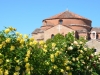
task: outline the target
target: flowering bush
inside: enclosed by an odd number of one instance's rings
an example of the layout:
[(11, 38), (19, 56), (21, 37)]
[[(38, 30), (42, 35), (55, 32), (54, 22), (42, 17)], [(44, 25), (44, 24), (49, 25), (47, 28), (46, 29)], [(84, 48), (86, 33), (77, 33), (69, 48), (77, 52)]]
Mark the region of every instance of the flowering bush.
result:
[(96, 54), (92, 51), (94, 50), (87, 47), (85, 47), (85, 45), (84, 40), (79, 40), (75, 39), (75, 38), (72, 33), (68, 33), (66, 37), (60, 34), (58, 34), (53, 38), (46, 41), (47, 42), (41, 41), (38, 42), (32, 38), (29, 38), (28, 35), (23, 35), (16, 31), (16, 29), (11, 27), (9, 27), (0, 32), (0, 75), (62, 75), (67, 73), (69, 75), (79, 75), (77, 74), (85, 75), (89, 74), (98, 75), (100, 74), (99, 69), (100, 71), (100, 55), (94, 55)]

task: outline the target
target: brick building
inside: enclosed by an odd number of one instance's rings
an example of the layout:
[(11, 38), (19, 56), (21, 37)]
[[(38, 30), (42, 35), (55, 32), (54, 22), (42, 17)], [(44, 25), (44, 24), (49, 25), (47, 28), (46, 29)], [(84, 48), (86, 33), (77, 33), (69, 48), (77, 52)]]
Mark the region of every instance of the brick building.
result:
[(100, 28), (93, 28), (91, 24), (92, 22), (92, 21), (79, 15), (74, 13), (67, 10), (67, 11), (61, 13), (46, 19), (45, 19), (42, 21), (43, 25), (39, 28), (38, 28), (32, 32), (32, 37), (33, 35), (34, 39), (39, 41), (40, 40), (44, 40), (44, 41), (50, 38), (51, 38), (58, 33), (65, 35), (69, 32), (73, 32), (71, 31), (75, 32), (75, 36), (76, 38), (83, 37), (84, 37), (89, 40), (92, 39), (100, 39)]

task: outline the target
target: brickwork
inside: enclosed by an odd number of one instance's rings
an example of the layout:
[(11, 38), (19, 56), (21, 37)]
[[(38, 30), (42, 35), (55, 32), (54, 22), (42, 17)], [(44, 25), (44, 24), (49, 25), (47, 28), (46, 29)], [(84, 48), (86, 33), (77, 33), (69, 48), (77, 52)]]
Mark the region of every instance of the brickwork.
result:
[[(32, 36), (33, 36), (35, 40), (46, 40), (50, 38), (51, 38), (51, 36), (52, 34), (57, 35), (55, 34), (60, 33), (64, 35), (68, 33), (68, 32), (72, 32), (73, 31), (78, 33), (74, 35), (77, 35), (77, 37), (81, 37), (88, 38), (89, 40), (95, 37), (93, 35), (91, 32), (94, 31), (96, 31), (96, 39), (100, 39), (100, 28), (95, 28), (91, 27), (91, 25), (92, 21), (88, 19), (76, 14), (69, 11), (64, 11), (66, 12), (63, 12), (54, 16), (51, 17), (43, 20), (43, 22), (42, 20), (43, 24), (40, 28), (35, 30), (32, 34)], [(60, 32), (59, 29), (56, 28), (59, 26), (59, 23), (61, 26)], [(62, 23), (60, 24), (60, 20), (62, 20)]]
[[(51, 38), (52, 33), (53, 34), (56, 35), (58, 33), (65, 35), (66, 34), (69, 32), (73, 32), (75, 31), (71, 29), (62, 25), (57, 25), (49, 29), (44, 32), (44, 40), (46, 40), (50, 38)], [(59, 28), (59, 26), (60, 26), (60, 27)]]

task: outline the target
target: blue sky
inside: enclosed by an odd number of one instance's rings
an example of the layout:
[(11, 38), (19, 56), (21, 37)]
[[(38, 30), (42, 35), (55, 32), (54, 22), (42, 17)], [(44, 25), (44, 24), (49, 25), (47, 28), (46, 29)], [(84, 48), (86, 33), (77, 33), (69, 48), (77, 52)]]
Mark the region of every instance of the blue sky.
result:
[(91, 20), (92, 20), (92, 26), (95, 27), (100, 27), (100, 0), (0, 0), (0, 31), (4, 29), (4, 25), (6, 27), (11, 26), (16, 28), (18, 32), (22, 33), (23, 34), (30, 34), (31, 36), (31, 32), (37, 28), (41, 27), (42, 23), (42, 20), (49, 17), (59, 13), (67, 10), (68, 8), (68, 10), (85, 17)]

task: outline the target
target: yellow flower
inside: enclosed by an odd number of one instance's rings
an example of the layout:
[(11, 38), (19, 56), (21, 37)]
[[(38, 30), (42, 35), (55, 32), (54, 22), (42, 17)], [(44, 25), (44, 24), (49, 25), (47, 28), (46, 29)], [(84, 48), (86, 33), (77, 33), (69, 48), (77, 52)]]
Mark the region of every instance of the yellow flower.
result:
[(30, 68), (26, 68), (26, 73), (29, 72), (30, 72)]
[(24, 39), (21, 39), (20, 42), (22, 44), (24, 44)]
[(70, 66), (67, 66), (66, 69), (68, 72), (70, 70)]
[(55, 65), (52, 67), (55, 69), (59, 68)]
[(49, 62), (46, 62), (46, 65), (49, 65)]
[(49, 69), (48, 74), (51, 74), (52, 70), (50, 70)]
[(20, 34), (18, 35), (22, 38), (23, 37), (22, 34)]
[(16, 60), (17, 63), (19, 63), (19, 60)]
[(24, 46), (22, 43), (19, 47), (19, 48), (23, 48)]
[(20, 70), (20, 66), (16, 66), (15, 69), (15, 71), (19, 71)]
[(0, 64), (4, 63), (3, 62), (2, 58), (1, 60), (0, 58)]
[(7, 29), (4, 31), (7, 35), (10, 31), (10, 29)]
[(47, 52), (47, 50), (45, 49), (42, 50), (45, 52)]
[(9, 74), (8, 70), (5, 70), (4, 75), (8, 75)]
[(29, 45), (32, 46), (33, 44), (33, 42), (30, 42)]
[(44, 41), (39, 41), (39, 44), (42, 45), (44, 44)]
[(56, 45), (56, 43), (52, 43), (52, 47), (55, 47)]
[(44, 48), (47, 48), (47, 45), (45, 43)]
[(81, 52), (79, 53), (84, 53), (83, 50), (78, 50)]
[(54, 62), (54, 58), (50, 60), (52, 61), (50, 62)]
[(27, 54), (29, 54), (30, 56), (31, 52), (30, 49), (29, 51), (28, 49)]
[(9, 28), (12, 32), (13, 30), (16, 31), (16, 29), (12, 27), (9, 27)]
[(95, 54), (91, 54), (92, 58), (94, 55)]
[(9, 27), (9, 28), (11, 31), (15, 29), (13, 27)]
[(59, 54), (63, 53), (61, 51), (57, 51), (58, 55)]
[(59, 71), (63, 73), (65, 71), (62, 69)]
[(0, 49), (2, 49), (2, 44), (0, 44)]
[(80, 40), (79, 44), (83, 44), (82, 40), (81, 42)]
[(29, 57), (30, 57), (31, 51), (29, 50), (27, 50), (27, 52), (26, 56)]
[(14, 60), (16, 60), (16, 57), (14, 57)]
[(74, 41), (74, 45), (78, 45), (78, 42), (76, 41)]
[(30, 38), (30, 41), (34, 41), (34, 38)]
[(2, 45), (3, 48), (4, 46), (5, 48), (6, 44), (3, 40)]
[(73, 56), (72, 60), (75, 61), (76, 60)]
[(73, 47), (71, 45), (69, 48), (68, 46), (68, 50), (73, 50)]
[(21, 34), (18, 32), (15, 33), (17, 36)]
[(10, 43), (11, 39), (12, 38), (7, 38), (6, 41), (6, 43)]
[(27, 56), (24, 60), (24, 62), (28, 62), (28, 58)]
[(66, 59), (64, 62), (64, 66), (68, 64), (69, 61)]
[(87, 48), (84, 48), (84, 51), (87, 51)]
[(56, 58), (59, 54), (57, 51), (55, 54), (55, 56)]
[(27, 74), (30, 75), (30, 71), (28, 71)]
[(19, 75), (19, 72), (16, 72), (12, 75)]
[(26, 54), (27, 57), (30, 58), (30, 54)]
[(26, 68), (30, 67), (30, 64), (28, 63), (27, 62), (25, 66)]
[(52, 54), (51, 53), (50, 58), (54, 58), (54, 54)]
[(0, 75), (3, 75), (3, 71), (1, 67), (0, 70)]
[(11, 60), (7, 59), (6, 58), (6, 62), (9, 62)]
[(78, 61), (79, 59), (77, 56), (76, 60)]
[(10, 49), (11, 51), (15, 49), (15, 46), (11, 46)]
[(3, 56), (0, 52), (0, 57), (2, 57)]
[(38, 42), (34, 40), (33, 43), (35, 46)]
[(26, 40), (28, 37), (28, 35), (25, 34), (24, 37)]
[(15, 40), (20, 41), (22, 39), (19, 37)]

